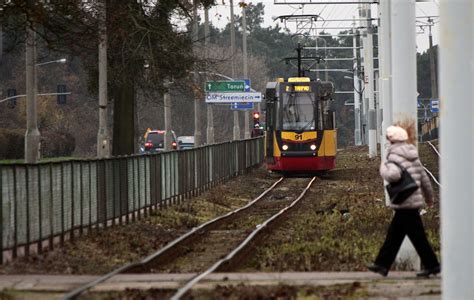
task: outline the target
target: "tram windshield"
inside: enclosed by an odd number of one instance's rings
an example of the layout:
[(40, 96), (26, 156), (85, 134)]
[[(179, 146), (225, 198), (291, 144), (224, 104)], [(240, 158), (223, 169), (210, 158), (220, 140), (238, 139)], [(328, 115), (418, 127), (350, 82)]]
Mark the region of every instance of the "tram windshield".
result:
[(283, 93), (282, 122), (282, 130), (293, 130), (297, 131), (306, 130), (315, 130), (315, 111), (314, 94), (310, 93)]

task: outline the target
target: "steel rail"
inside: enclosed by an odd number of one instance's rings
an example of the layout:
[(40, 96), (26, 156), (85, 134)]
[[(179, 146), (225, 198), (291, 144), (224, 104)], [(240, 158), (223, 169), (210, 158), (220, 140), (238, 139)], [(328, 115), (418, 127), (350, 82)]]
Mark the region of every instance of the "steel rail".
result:
[[(423, 167), (425, 170), (430, 176), (436, 184), (440, 187), (441, 187), (441, 185), (439, 181), (437, 179), (432, 173), (431, 171), (424, 166)], [(438, 156), (439, 159), (440, 157), (440, 153), (436, 147), (429, 141), (427, 141), (427, 143)]]
[(222, 220), (232, 216), (251, 207), (271, 191), (280, 183), (285, 179), (282, 177), (256, 198), (246, 205), (219, 217), (213, 219), (199, 226), (194, 228), (185, 234), (181, 236), (154, 253), (137, 262), (129, 263), (118, 268), (85, 285), (79, 287), (68, 293), (61, 298), (64, 300), (75, 299), (83, 293), (91, 288), (92, 288), (118, 274), (124, 272), (133, 268), (145, 265), (171, 249), (200, 231)]
[(428, 173), (435, 183), (440, 187), (441, 187), (441, 184), (440, 183), (432, 173), (424, 166), (423, 165), (424, 170)]
[(439, 152), (437, 148), (429, 141), (427, 141), (428, 145), (435, 151), (439, 158), (440, 157), (441, 157)]
[(197, 275), (189, 281), (183, 287), (179, 289), (171, 299), (172, 300), (178, 300), (183, 296), (196, 284), (201, 280), (216, 270), (225, 263), (230, 261), (237, 254), (249, 244), (254, 238), (254, 237), (264, 229), (272, 222), (278, 218), (293, 207), (302, 199), (313, 183), (317, 177), (313, 177), (301, 194), (291, 204), (287, 206), (258, 226), (252, 233), (248, 235), (246, 239), (224, 258), (216, 262), (215, 264), (205, 271)]

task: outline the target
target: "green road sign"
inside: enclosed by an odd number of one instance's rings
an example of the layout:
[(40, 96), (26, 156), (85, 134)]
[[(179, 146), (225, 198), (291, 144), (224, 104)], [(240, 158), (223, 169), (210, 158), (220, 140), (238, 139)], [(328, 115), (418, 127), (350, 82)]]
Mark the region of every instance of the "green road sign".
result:
[(244, 80), (239, 80), (241, 81), (209, 81), (205, 83), (205, 91), (208, 92), (243, 92), (248, 90), (249, 88)]

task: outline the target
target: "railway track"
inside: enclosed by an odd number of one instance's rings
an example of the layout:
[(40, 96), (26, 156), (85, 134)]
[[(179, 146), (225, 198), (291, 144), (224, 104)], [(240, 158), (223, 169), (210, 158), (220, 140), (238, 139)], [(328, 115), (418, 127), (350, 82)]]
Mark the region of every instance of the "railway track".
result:
[[(424, 166), (423, 167), (427, 173), (433, 180), (438, 186), (439, 187), (441, 187), (441, 185), (437, 178), (434, 175), (429, 169)], [(436, 147), (429, 141), (425, 142), (427, 143), (436, 155), (440, 158), (440, 153)]]
[[(259, 196), (244, 206), (203, 224), (193, 229), (153, 254), (138, 262), (127, 264), (65, 295), (62, 299), (74, 299), (83, 293), (118, 274), (129, 273), (189, 272), (195, 272), (199, 274), (179, 289), (173, 299), (178, 299), (184, 295), (198, 282), (213, 271), (227, 270), (244, 258), (249, 249), (262, 237), (267, 230), (285, 217), (288, 211), (299, 203), (316, 179), (314, 176), (310, 181), (303, 179), (287, 179), (281, 178)], [(302, 191), (296, 197), (297, 191)]]

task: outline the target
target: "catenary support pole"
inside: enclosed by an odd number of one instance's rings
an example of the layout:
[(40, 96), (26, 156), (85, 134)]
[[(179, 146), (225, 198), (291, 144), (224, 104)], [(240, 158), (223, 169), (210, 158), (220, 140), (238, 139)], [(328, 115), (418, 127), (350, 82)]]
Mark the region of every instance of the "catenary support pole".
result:
[[(201, 105), (202, 97), (198, 87), (199, 85), (199, 73), (194, 71), (194, 83), (195, 87), (194, 96), (195, 97), (194, 104), (194, 143), (195, 147), (199, 147), (202, 143), (201, 124)], [(198, 43), (199, 38), (199, 34), (198, 5), (198, 1), (194, 0), (193, 15), (193, 37), (195, 48), (194, 50), (196, 54), (199, 50), (198, 49), (200, 43)]]
[(364, 67), (365, 80), (366, 102), (368, 102), (368, 109), (367, 114), (368, 120), (368, 137), (369, 153), (369, 157), (375, 157), (377, 154), (377, 146), (376, 127), (377, 123), (376, 118), (375, 104), (374, 89), (374, 80), (373, 47), (373, 28), (371, 24), (371, 8), (369, 4), (365, 4), (363, 8), (364, 10), (364, 17), (368, 20), (364, 22), (367, 27), (367, 31), (366, 36), (364, 39), (364, 59), (365, 69)]
[(473, 143), (474, 131), (474, 108), (473, 104), (474, 94), (474, 45), (474, 5), (472, 0), (441, 0), (440, 5), (440, 94), (441, 113), (440, 148), (441, 153), (440, 164), (442, 189), (441, 190), (441, 223), (442, 287), (443, 299), (474, 299), (474, 218), (474, 186), (473, 182), (474, 174), (474, 147)]
[[(362, 145), (361, 132), (360, 125), (361, 127), (361, 118), (360, 113), (361, 113), (360, 109), (361, 91), (359, 86), (360, 84), (360, 80), (358, 72), (358, 63), (354, 62), (353, 68), (354, 74), (353, 73), (354, 80), (353, 78), (354, 92), (354, 111), (355, 127), (354, 131), (355, 141), (354, 141), (356, 146)], [(356, 24), (354, 20), (354, 24), (353, 48), (353, 52), (354, 58), (358, 58), (357, 51), (357, 37), (355, 29)], [(355, 20), (355, 16), (353, 19)]]
[(37, 123), (37, 105), (35, 91), (35, 81), (36, 77), (35, 74), (36, 70), (35, 65), (35, 49), (36, 39), (34, 30), (28, 27), (26, 31), (26, 87), (27, 105), (26, 109), (27, 119), (27, 129), (25, 137), (25, 163), (37, 163), (40, 156), (40, 134)]
[[(367, 96), (367, 92), (365, 88), (366, 81), (365, 70), (365, 63), (366, 59), (365, 54), (365, 49), (366, 45), (365, 39), (363, 36), (363, 31), (361, 29), (359, 39), (359, 60), (358, 60), (361, 82), (360, 92), (361, 98), (361, 128), (362, 144), (367, 146), (368, 140), (367, 119), (368, 109)], [(364, 8), (363, 4), (359, 4), (359, 27), (366, 27)]]
[[(381, 160), (385, 161), (389, 143), (385, 134), (386, 130), (392, 123), (392, 112), (391, 89), (391, 48), (390, 29), (391, 25), (390, 20), (390, 0), (381, 0), (379, 8), (379, 16), (380, 20), (379, 33), (379, 82), (380, 90), (379, 94), (383, 109), (381, 137)], [(386, 205), (390, 205), (390, 200), (387, 193), (385, 199)]]
[[(417, 98), (416, 56), (416, 31), (415, 0), (397, 0), (391, 2), (391, 29), (392, 81), (392, 120), (395, 122), (413, 122), (415, 127), (414, 130), (417, 131), (417, 112), (416, 108)], [(414, 269), (419, 269), (420, 265), (420, 261), (418, 256), (410, 241), (406, 237), (397, 257), (397, 263), (409, 264)]]
[[(247, 36), (246, 15), (246, 9), (247, 5), (244, 3), (242, 3), (242, 22), (243, 44), (243, 75), (244, 79), (248, 79), (248, 62), (247, 41)], [(248, 111), (244, 111), (245, 115), (245, 123), (244, 138), (249, 140), (250, 136), (250, 113), (252, 113)]]
[(97, 137), (97, 158), (106, 158), (110, 156), (110, 141), (107, 118), (108, 115), (107, 110), (108, 95), (107, 86), (107, 37), (106, 14), (106, 0), (102, 0), (100, 4), (102, 5), (100, 12), (99, 25), (99, 46), (98, 50), (99, 76), (99, 127)]
[(374, 95), (375, 99), (376, 121), (376, 139), (377, 145), (381, 143), (381, 134), (383, 107), (382, 101), (381, 101), (380, 97), (381, 97), (379, 80), (380, 74), (379, 70), (375, 71), (374, 72), (374, 88), (375, 90)]
[(433, 46), (432, 29), (433, 24), (431, 19), (428, 19), (428, 22), (430, 22), (429, 29), (429, 48), (430, 68), (431, 89), (431, 98), (434, 99), (438, 98), (437, 79), (436, 65), (435, 54)]
[[(235, 79), (236, 75), (235, 62), (236, 47), (235, 44), (235, 22), (234, 13), (233, 0), (230, 0), (230, 6), (231, 22), (230, 26), (231, 44), (231, 65), (232, 75), (231, 77)], [(234, 111), (233, 114), (234, 125), (233, 128), (233, 140), (239, 140), (240, 138), (240, 128), (239, 115), (238, 111)]]
[[(215, 135), (214, 131), (214, 127), (213, 108), (212, 104), (207, 104), (207, 144), (209, 145), (214, 143), (215, 141), (214, 135)], [(204, 39), (205, 45), (206, 59), (210, 58), (209, 57), (210, 37), (209, 16), (209, 10), (205, 8), (205, 14), (204, 12), (205, 20), (204, 27), (205, 41)]]

